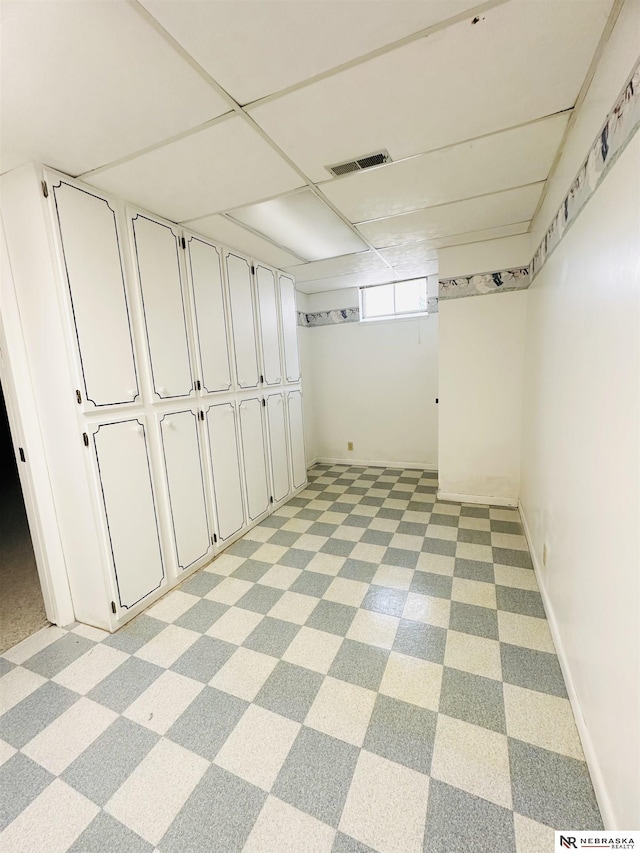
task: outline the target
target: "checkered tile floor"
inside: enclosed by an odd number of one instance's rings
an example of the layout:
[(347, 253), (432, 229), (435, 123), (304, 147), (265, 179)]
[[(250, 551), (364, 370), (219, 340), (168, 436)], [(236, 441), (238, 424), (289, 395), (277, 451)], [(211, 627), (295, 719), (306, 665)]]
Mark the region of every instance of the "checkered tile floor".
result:
[(194, 853), (456, 853), (544, 853), (553, 849), (553, 828), (598, 829), (602, 824), (516, 510), (436, 502), (436, 475), (412, 470), (318, 466), (311, 470), (308, 488), (200, 571), (113, 636), (83, 625), (41, 631), (0, 657), (0, 790), (0, 850), (36, 853), (67, 851)]

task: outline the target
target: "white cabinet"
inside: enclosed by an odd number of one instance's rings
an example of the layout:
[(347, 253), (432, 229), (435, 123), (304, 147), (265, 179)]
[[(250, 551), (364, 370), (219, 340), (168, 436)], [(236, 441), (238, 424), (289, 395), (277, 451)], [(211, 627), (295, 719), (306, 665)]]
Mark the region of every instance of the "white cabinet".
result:
[(280, 350), (276, 279), (274, 271), (259, 264), (256, 267), (256, 285), (261, 344), (264, 384), (269, 385), (277, 385), (281, 382), (282, 376)]
[(207, 393), (227, 391), (231, 388), (231, 376), (229, 352), (227, 322), (226, 300), (222, 274), (222, 262), (220, 250), (211, 244), (191, 235), (186, 241), (193, 299), (196, 340), (202, 388)]
[(304, 444), (304, 436), (302, 394), (299, 390), (288, 392), (287, 397), (288, 418), (291, 455), (292, 480), (294, 488), (302, 486), (306, 481), (306, 464)]
[(213, 485), (213, 493), (217, 523), (218, 537), (222, 543), (237, 533), (244, 527), (245, 521), (240, 464), (238, 434), (235, 403), (224, 403), (210, 406), (205, 412), (205, 419), (207, 426)]
[(117, 592), (117, 606), (126, 609), (131, 608), (163, 585), (165, 575), (151, 471), (145, 420), (136, 418), (99, 425), (93, 436), (98, 480)]
[(194, 565), (212, 552), (212, 542), (207, 512), (206, 487), (203, 475), (202, 457), (198, 427), (199, 412), (190, 410), (170, 412), (159, 417), (162, 451), (167, 484), (176, 563), (179, 571), (183, 571)]
[(252, 522), (268, 510), (270, 501), (267, 472), (267, 458), (262, 415), (263, 401), (256, 397), (242, 400), (239, 406), (240, 431), (246, 489), (248, 516)]
[(300, 366), (298, 346), (297, 319), (297, 312), (294, 281), (289, 276), (279, 275), (279, 282), (282, 325), (285, 374), (286, 382), (291, 383), (300, 382)]
[(288, 462), (287, 439), (284, 395), (280, 393), (273, 393), (266, 396), (266, 417), (269, 440), (269, 452), (272, 488), (274, 501), (278, 502), (284, 499), (290, 492), (289, 466)]
[(181, 279), (179, 237), (170, 226), (141, 214), (136, 214), (132, 220), (135, 258), (141, 293), (144, 324), (147, 338), (151, 373), (154, 392), (159, 399), (187, 396), (192, 392), (193, 385), (186, 325), (186, 316)]
[(52, 186), (56, 229), (60, 240), (63, 274), (66, 281), (74, 340), (82, 382), (78, 391), (91, 408), (135, 402), (139, 391), (119, 235), (114, 211), (105, 199), (61, 179)]
[(260, 381), (257, 341), (251, 267), (247, 259), (232, 253), (228, 253), (226, 259), (236, 370), (236, 378), (239, 388), (244, 389), (258, 388)]

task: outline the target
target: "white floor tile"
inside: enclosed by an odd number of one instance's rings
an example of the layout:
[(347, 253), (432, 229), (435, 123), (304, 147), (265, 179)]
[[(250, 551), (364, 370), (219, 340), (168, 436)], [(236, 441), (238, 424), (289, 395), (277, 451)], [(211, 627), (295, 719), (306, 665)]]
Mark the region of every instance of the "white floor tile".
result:
[(416, 593), (409, 593), (406, 600), (403, 612), (403, 618), (424, 623), (443, 628), (448, 628), (450, 617), (450, 601), (446, 599), (428, 596)]
[[(343, 566), (346, 558), (320, 552), (315, 554), (306, 567), (308, 571), (320, 573), (329, 575), (336, 576)], [(299, 539), (295, 547), (300, 548)]]
[(548, 624), (546, 619), (538, 618), (499, 610), (497, 613), (498, 621), (499, 640), (503, 642), (545, 652), (555, 653), (555, 649)]
[(0, 714), (4, 714), (8, 710), (13, 707), (45, 683), (46, 679), (40, 675), (19, 666), (10, 671), (0, 678)]
[(368, 584), (344, 578), (337, 577), (332, 582), (325, 593), (323, 598), (327, 600), (352, 606), (359, 607), (368, 589)]
[(451, 600), (482, 607), (497, 609), (495, 584), (491, 583), (486, 583), (458, 577), (454, 577), (452, 587)]
[(339, 636), (322, 631), (306, 627), (302, 627), (283, 656), (283, 660), (322, 673), (327, 673), (343, 641)]
[(98, 643), (110, 636), (109, 632), (93, 626), (80, 623), (70, 632), (79, 635)]
[(83, 695), (87, 693), (126, 660), (130, 656), (119, 650), (108, 646), (98, 644), (53, 677), (53, 681)]
[(148, 615), (165, 622), (172, 623), (198, 602), (199, 598), (178, 589), (171, 592), (153, 605), (146, 611)]
[(286, 591), (271, 609), (268, 614), (270, 617), (290, 622), (301, 625), (305, 623), (319, 602), (319, 598), (289, 591)]
[(385, 547), (376, 545), (358, 542), (350, 554), (350, 558), (353, 559), (380, 564), (383, 560), (386, 549)]
[(302, 572), (298, 569), (286, 566), (274, 565), (258, 581), (257, 583), (275, 588), (286, 590), (292, 585)]
[(402, 701), (430, 709), (437, 712), (439, 707), (443, 667), (434, 663), (398, 653), (392, 652), (389, 657), (379, 690), (379, 692)]
[(212, 563), (207, 566), (205, 570), (223, 576), (228, 576), (240, 566), (244, 563), (245, 559), (246, 558), (226, 553), (222, 553), (215, 558)]
[(227, 577), (204, 596), (209, 600), (230, 605), (234, 605), (254, 585), (249, 581), (232, 577)]
[(126, 710), (122, 715), (159, 734), (165, 734), (171, 726), (204, 688), (204, 684), (167, 670), (141, 694)]
[(272, 796), (269, 795), (243, 849), (243, 853), (307, 853), (331, 853), (335, 834), (335, 830), (313, 817), (291, 806)]
[(519, 687), (504, 683), (504, 695), (507, 735), (523, 741), (580, 760), (585, 759), (570, 703), (567, 699)]
[(274, 564), (285, 554), (288, 548), (270, 543), (265, 543), (258, 548), (252, 555), (252, 559), (263, 562)]
[(439, 574), (452, 577), (454, 573), (455, 563), (455, 558), (437, 554), (423, 552), (418, 556), (417, 570), (425, 571), (430, 573)]
[(493, 554), (492, 547), (473, 543), (457, 542), (455, 558), (482, 561), (489, 563), (493, 563)]
[(501, 533), (494, 533), (491, 534), (491, 543), (493, 547), (528, 551), (528, 546), (524, 535)]
[(460, 632), (449, 630), (447, 636), (445, 654), (445, 665), (460, 670), (500, 681), (502, 680), (500, 645), (498, 641)]
[(137, 657), (147, 661), (166, 668), (170, 666), (200, 637), (198, 633), (170, 624), (135, 653)]
[(210, 686), (251, 702), (258, 693), (278, 662), (278, 659), (241, 646), (213, 677), (210, 682)]
[(517, 813), (514, 813), (514, 823), (516, 843), (516, 853), (532, 853), (532, 851), (553, 851), (555, 843), (555, 831), (552, 827), (536, 822)]
[(304, 722), (306, 726), (357, 746), (362, 746), (376, 699), (376, 692), (327, 676), (323, 682)]
[(411, 569), (388, 565), (381, 565), (377, 570), (372, 580), (373, 584), (399, 590), (405, 591), (409, 589), (414, 572)]
[(206, 632), (207, 635), (239, 645), (248, 637), (259, 623), (263, 620), (264, 616), (261, 614), (235, 607), (231, 607), (228, 611), (221, 616)]
[(413, 551), (420, 552), (424, 541), (423, 537), (397, 533), (391, 538), (390, 547), (403, 549)]
[(3, 653), (3, 657), (15, 664), (21, 664), (34, 655), (48, 646), (56, 640), (64, 636), (67, 632), (61, 628), (53, 625), (41, 629), (37, 632)]
[(528, 590), (538, 591), (538, 584), (533, 570), (495, 564), (494, 569), (495, 582), (497, 585), (508, 586)]
[(359, 609), (356, 614), (347, 633), (346, 638), (386, 649), (392, 649), (400, 619), (392, 616), (371, 611)]

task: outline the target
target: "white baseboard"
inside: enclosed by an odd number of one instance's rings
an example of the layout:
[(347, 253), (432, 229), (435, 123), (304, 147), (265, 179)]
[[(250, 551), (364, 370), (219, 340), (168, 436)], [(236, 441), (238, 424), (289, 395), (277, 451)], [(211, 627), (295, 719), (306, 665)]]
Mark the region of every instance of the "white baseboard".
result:
[(463, 494), (449, 493), (437, 491), (437, 500), (453, 501), (463, 503), (468, 503), (497, 506), (514, 507), (518, 506), (518, 498), (508, 498), (492, 496), (473, 495)]
[(306, 464), (307, 470), (313, 467), (319, 461), (317, 457), (315, 457), (311, 459), (306, 461)]
[(561, 632), (542, 576), (540, 560), (534, 548), (528, 523), (521, 504), (518, 508), (544, 606), (550, 630), (566, 686), (569, 699), (574, 715), (594, 790), (605, 828), (609, 831), (614, 831), (619, 827), (604, 777), (601, 770), (596, 751), (583, 715), (579, 699), (572, 676), (568, 658), (564, 648)]
[(367, 460), (344, 458), (317, 457), (313, 463), (330, 464), (337, 464), (349, 466), (378, 467), (404, 469), (413, 469), (437, 472), (437, 464), (429, 462), (401, 461), (375, 460)]

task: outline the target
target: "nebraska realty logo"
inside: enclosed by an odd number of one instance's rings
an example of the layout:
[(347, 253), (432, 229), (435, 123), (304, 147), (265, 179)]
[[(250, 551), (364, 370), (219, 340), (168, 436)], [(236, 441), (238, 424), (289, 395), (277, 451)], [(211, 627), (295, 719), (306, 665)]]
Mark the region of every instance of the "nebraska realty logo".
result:
[(563, 853), (567, 851), (591, 850), (595, 849), (608, 850), (640, 850), (640, 832), (634, 831), (619, 831), (608, 833), (604, 831), (590, 834), (578, 831), (564, 830), (555, 832), (555, 853)]

